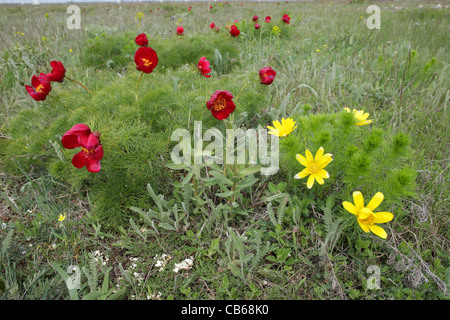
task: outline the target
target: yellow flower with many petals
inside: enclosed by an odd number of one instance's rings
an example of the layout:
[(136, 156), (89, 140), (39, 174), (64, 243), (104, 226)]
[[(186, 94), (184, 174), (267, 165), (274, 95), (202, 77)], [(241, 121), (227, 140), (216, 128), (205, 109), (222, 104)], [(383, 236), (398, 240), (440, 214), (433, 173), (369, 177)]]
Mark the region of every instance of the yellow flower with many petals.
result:
[(65, 220), (66, 216), (67, 215), (64, 215), (60, 214), (58, 220), (59, 222), (63, 222)]
[(297, 123), (293, 120), (294, 119), (288, 118), (286, 119), (282, 118), (281, 123), (277, 120), (273, 121), (273, 123), (274, 127), (270, 126), (267, 126), (268, 129), (270, 129), (269, 134), (275, 135), (279, 137), (284, 137), (288, 135), (294, 130), (298, 127), (294, 125)]
[[(369, 113), (364, 113), (364, 110), (359, 110), (353, 109), (353, 114), (355, 119), (358, 121), (356, 125), (360, 126), (372, 123), (374, 121), (372, 120), (367, 120), (368, 116), (369, 118)], [(352, 112), (349, 108), (343, 108), (348, 112)]]
[(332, 161), (332, 154), (328, 153), (324, 155), (324, 148), (320, 147), (313, 159), (312, 153), (308, 149), (305, 151), (306, 157), (297, 153), (296, 158), (303, 166), (307, 167), (304, 170), (294, 176), (295, 179), (301, 179), (308, 176), (307, 185), (308, 189), (311, 189), (313, 185), (315, 180), (320, 184), (324, 184), (324, 179), (330, 177), (328, 173), (324, 168)]
[(368, 206), (364, 206), (364, 201), (362, 193), (358, 191), (354, 191), (353, 196), (354, 204), (346, 201), (342, 203), (344, 208), (348, 211), (356, 216), (359, 225), (366, 234), (370, 231), (382, 238), (385, 239), (387, 238), (387, 234), (384, 229), (375, 224), (390, 222), (393, 218), (393, 214), (389, 212), (372, 212), (380, 205), (384, 198), (384, 196), (381, 192), (377, 192), (367, 205)]

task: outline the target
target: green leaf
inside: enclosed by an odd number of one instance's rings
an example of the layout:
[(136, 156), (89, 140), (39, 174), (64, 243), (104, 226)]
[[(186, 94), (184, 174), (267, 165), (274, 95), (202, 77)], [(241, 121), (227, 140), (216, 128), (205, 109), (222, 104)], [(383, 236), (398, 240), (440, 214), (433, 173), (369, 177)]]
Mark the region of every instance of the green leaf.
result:
[(175, 231), (176, 229), (171, 225), (165, 222), (162, 222), (158, 224), (158, 226), (170, 231)]
[(105, 294), (105, 292), (103, 291), (93, 291), (83, 297), (82, 300), (96, 300), (101, 296)]
[(242, 169), (239, 174), (240, 177), (244, 177), (250, 175), (250, 174), (254, 174), (260, 171), (261, 167), (262, 166), (250, 166), (246, 168)]
[(210, 171), (210, 174), (223, 183), (227, 185), (232, 186), (233, 184), (233, 182), (222, 174), (221, 172), (215, 171)]
[(278, 192), (278, 188), (276, 187), (274, 183), (270, 182), (269, 181), (268, 187), (271, 193), (275, 193), (274, 194)]
[(126, 292), (126, 288), (122, 288), (120, 289), (108, 297), (106, 300), (117, 300)]
[(188, 170), (189, 168), (190, 167), (186, 164), (180, 164), (168, 163), (170, 164), (166, 164), (166, 165), (169, 169), (176, 170)]
[(234, 193), (236, 191), (227, 191), (229, 192), (217, 193), (216, 192), (216, 196), (222, 197), (225, 198), (231, 197)]

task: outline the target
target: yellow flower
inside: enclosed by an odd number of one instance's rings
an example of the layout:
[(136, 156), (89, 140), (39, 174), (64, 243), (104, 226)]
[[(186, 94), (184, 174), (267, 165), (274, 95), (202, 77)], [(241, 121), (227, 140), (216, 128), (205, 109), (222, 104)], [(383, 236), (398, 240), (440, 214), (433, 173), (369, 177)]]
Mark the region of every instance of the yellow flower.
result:
[(277, 120), (273, 121), (273, 123), (274, 127), (270, 126), (267, 126), (268, 129), (270, 129), (269, 134), (275, 135), (279, 137), (284, 137), (288, 135), (294, 130), (298, 127), (294, 125), (297, 123), (292, 119), (290, 118), (284, 119), (283, 117), (281, 123)]
[(389, 212), (372, 212), (380, 205), (384, 198), (384, 196), (381, 192), (377, 192), (367, 205), (368, 206), (364, 206), (364, 201), (362, 193), (356, 190), (353, 194), (354, 206), (352, 203), (345, 201), (342, 203), (344, 208), (348, 211), (356, 216), (359, 225), (366, 234), (370, 231), (382, 238), (385, 239), (387, 238), (387, 234), (384, 229), (374, 224), (390, 222), (393, 218), (393, 214)]
[(272, 35), (273, 34), (276, 36), (280, 36), (281, 32), (281, 30), (278, 26), (274, 26), (272, 29), (271, 33), (272, 31)]
[[(374, 121), (372, 120), (367, 120), (370, 114), (368, 113), (364, 113), (364, 110), (359, 110), (353, 109), (354, 118), (358, 120), (357, 125), (360, 126), (372, 123)], [(348, 108), (343, 108), (348, 112), (353, 112)]]
[(327, 47), (327, 45), (325, 44), (323, 44), (323, 47)]
[(58, 220), (60, 222), (64, 221), (66, 217), (66, 215), (64, 215), (60, 214)]
[(320, 49), (316, 49), (316, 52), (320, 52)]
[(328, 153), (324, 155), (324, 151), (323, 147), (320, 147), (313, 159), (312, 153), (308, 149), (305, 151), (306, 157), (297, 153), (296, 158), (303, 166), (307, 167), (304, 170), (294, 176), (295, 179), (301, 179), (308, 176), (307, 185), (308, 189), (311, 189), (313, 185), (315, 180), (320, 184), (324, 184), (324, 179), (329, 177), (328, 172), (324, 169), (332, 160), (332, 154)]

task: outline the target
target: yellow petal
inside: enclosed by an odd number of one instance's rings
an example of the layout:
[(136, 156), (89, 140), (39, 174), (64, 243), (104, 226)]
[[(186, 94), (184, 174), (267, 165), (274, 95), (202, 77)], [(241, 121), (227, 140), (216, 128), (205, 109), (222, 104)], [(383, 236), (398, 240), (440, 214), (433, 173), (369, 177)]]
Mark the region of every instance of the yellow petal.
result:
[(314, 161), (312, 153), (307, 149), (305, 152), (306, 154), (306, 158), (308, 163), (312, 163)]
[(321, 185), (325, 184), (324, 183), (324, 179), (320, 176), (316, 174), (315, 176), (315, 180)]
[(326, 155), (322, 157), (322, 158), (318, 164), (321, 167), (319, 168), (323, 168), (325, 167), (333, 160), (331, 156), (333, 155), (330, 154), (326, 154)]
[(296, 158), (303, 166), (308, 167), (309, 165), (307, 160), (303, 155), (299, 154), (298, 155), (297, 153)]
[(377, 192), (370, 201), (367, 205), (367, 209), (368, 208), (373, 211), (380, 205), (384, 198), (384, 196), (381, 192)]
[(371, 210), (367, 208), (363, 208), (359, 210), (358, 211), (358, 219), (363, 220), (367, 218), (372, 214), (373, 214)]
[(354, 191), (356, 192), (353, 192), (353, 198), (355, 206), (359, 212), (364, 206), (364, 202), (362, 193), (358, 191)]
[(314, 183), (315, 177), (316, 176), (311, 174), (308, 179), (307, 182), (307, 188), (310, 189), (311, 189)]
[(324, 152), (324, 148), (322, 147), (320, 147), (316, 153), (314, 160), (315, 162), (319, 164), (322, 159)]
[(387, 237), (387, 234), (384, 229), (376, 225), (370, 225), (369, 227), (370, 231), (377, 235), (378, 236), (384, 239), (388, 238)]
[(295, 179), (301, 179), (311, 174), (311, 173), (308, 168), (305, 168), (304, 170), (294, 176)]
[(374, 121), (372, 120), (364, 120), (366, 121), (362, 121), (356, 124), (358, 125), (359, 126), (360, 126), (372, 123)]
[(273, 121), (273, 124), (275, 128), (281, 131), (282, 127), (281, 123), (277, 120)]
[(323, 179), (325, 178), (329, 178), (329, 175), (327, 171), (323, 169), (321, 169), (317, 171), (316, 174), (319, 177)]
[(274, 135), (279, 137), (280, 135), (280, 131), (276, 129), (273, 130), (268, 132), (268, 134)]
[(378, 212), (374, 214), (376, 215), (375, 216), (374, 223), (384, 223), (389, 222), (393, 219), (394, 215), (392, 213), (388, 212)]
[(360, 118), (360, 120), (367, 120), (367, 118), (368, 118), (370, 114), (368, 113), (363, 113)]
[(347, 201), (344, 201), (342, 204), (345, 209), (352, 214), (356, 215), (357, 213), (356, 207), (351, 203)]
[(357, 220), (359, 225), (364, 232), (368, 233), (370, 230), (368, 226), (364, 224), (358, 219)]

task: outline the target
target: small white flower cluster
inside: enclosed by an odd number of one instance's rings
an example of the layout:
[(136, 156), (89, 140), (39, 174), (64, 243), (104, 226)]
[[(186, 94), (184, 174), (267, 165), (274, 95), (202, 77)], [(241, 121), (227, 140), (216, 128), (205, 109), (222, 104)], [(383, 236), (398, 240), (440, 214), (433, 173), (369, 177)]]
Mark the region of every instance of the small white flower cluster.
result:
[(176, 273), (178, 273), (178, 271), (183, 269), (185, 270), (189, 270), (192, 268), (193, 264), (193, 257), (188, 257), (190, 258), (187, 258), (183, 261), (181, 263), (175, 264), (175, 268), (172, 270)]
[(161, 292), (158, 291), (157, 293), (155, 292), (156, 293), (151, 293), (147, 295), (147, 299), (150, 300), (160, 300), (161, 298)]
[(97, 250), (93, 252), (93, 254), (94, 258), (98, 261), (97, 262), (103, 266), (105, 266), (109, 260), (109, 257), (105, 255), (105, 256), (98, 250)]
[(171, 260), (171, 256), (166, 254), (162, 254), (161, 256), (157, 255), (154, 258), (155, 261), (156, 259), (156, 262), (155, 266), (159, 268), (159, 272), (163, 271), (165, 268), (169, 260)]
[(142, 281), (144, 280), (144, 275), (135, 271), (137, 267), (137, 262), (139, 262), (139, 258), (135, 258), (131, 257), (129, 259), (131, 263), (131, 267), (128, 269), (128, 273), (129, 272), (134, 276), (138, 283), (138, 286), (140, 286)]

